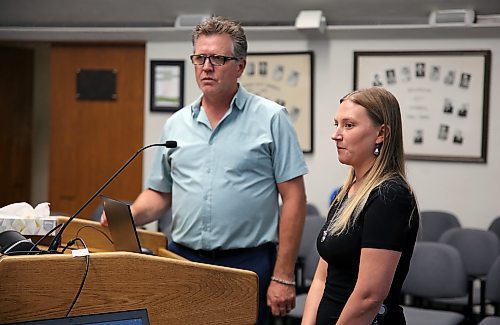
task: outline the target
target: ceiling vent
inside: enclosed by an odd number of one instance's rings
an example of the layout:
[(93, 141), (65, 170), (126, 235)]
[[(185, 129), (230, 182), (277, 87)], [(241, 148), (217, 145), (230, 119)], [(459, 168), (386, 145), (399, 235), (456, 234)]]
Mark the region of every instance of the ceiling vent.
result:
[(476, 18), (475, 11), (470, 9), (455, 9), (451, 10), (438, 10), (432, 11), (429, 17), (429, 25), (444, 25), (455, 24), (472, 25), (475, 21)]
[(322, 35), (326, 29), (326, 19), (321, 10), (302, 10), (296, 18), (295, 23), (295, 27), (299, 30), (305, 32), (321, 33)]

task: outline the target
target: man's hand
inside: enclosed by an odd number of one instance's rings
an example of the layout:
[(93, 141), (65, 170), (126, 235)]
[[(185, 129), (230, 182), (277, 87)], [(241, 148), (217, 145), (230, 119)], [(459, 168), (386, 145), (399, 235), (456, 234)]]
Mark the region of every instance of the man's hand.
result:
[(294, 286), (287, 285), (278, 283), (274, 281), (271, 281), (267, 293), (267, 304), (271, 309), (273, 316), (284, 316), (290, 312), (291, 310), (295, 308), (295, 303), (296, 291)]
[(106, 216), (104, 209), (101, 215), (100, 222), (101, 226), (108, 227), (108, 224)]

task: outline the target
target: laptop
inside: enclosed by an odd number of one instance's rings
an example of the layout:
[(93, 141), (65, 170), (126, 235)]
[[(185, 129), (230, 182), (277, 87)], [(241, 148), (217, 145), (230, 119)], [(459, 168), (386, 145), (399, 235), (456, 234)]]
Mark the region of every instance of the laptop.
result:
[(130, 204), (101, 195), (103, 202), (109, 229), (114, 246), (116, 251), (125, 251), (139, 253), (146, 253), (150, 255), (151, 251), (147, 249), (142, 249), (140, 243), (133, 218), (130, 208)]
[(84, 315), (50, 319), (22, 322), (14, 323), (11, 325), (79, 325), (99, 325), (103, 324), (108, 325), (149, 325), (149, 319), (146, 309), (139, 309), (137, 310), (133, 310), (116, 312)]

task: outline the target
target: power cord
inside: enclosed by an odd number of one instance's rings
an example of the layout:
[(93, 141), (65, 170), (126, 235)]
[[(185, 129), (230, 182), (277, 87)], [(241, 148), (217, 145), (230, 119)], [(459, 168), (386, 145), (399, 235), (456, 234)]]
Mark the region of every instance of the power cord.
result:
[[(69, 308), (66, 313), (65, 317), (68, 317), (70, 313), (77, 301), (81, 293), (85, 283), (88, 273), (89, 265), (89, 261), (90, 255), (87, 253), (85, 256), (85, 271), (79, 288)], [(78, 241), (83, 245), (86, 250), (88, 249), (86, 243), (79, 237), (75, 237), (74, 239), (70, 240), (67, 244), (63, 249), (62, 253), (68, 248), (72, 246)]]
[[(58, 224), (57, 226), (52, 229), (44, 235), (34, 244), (32, 248), (28, 251), (17, 252), (17, 254), (23, 253), (29, 255), (35, 255), (49, 253), (50, 251), (43, 250), (39, 251), (34, 251), (33, 249), (37, 247), (41, 242), (56, 230), (62, 226), (62, 224)], [(76, 232), (76, 236), (77, 238), (80, 232), (80, 231), (84, 229), (85, 228), (91, 228), (99, 232), (112, 244), (114, 244), (112, 240), (105, 232), (98, 228), (94, 226), (89, 225), (85, 225), (78, 229), (77, 234)], [(11, 255), (9, 254), (3, 254), (6, 255)], [(67, 245), (66, 248), (68, 247)], [(53, 253), (55, 252), (50, 252)]]
[(114, 244), (112, 239), (102, 230), (94, 226), (90, 225), (87, 225), (80, 227), (76, 233), (75, 236), (78, 237), (81, 231), (86, 228), (90, 228), (96, 231), (101, 233), (111, 244)]
[[(70, 313), (77, 301), (82, 291), (88, 274), (89, 266), (89, 262), (90, 256), (88, 253), (88, 249), (86, 244), (83, 239), (79, 237), (75, 237), (74, 239), (70, 240), (67, 244), (63, 249), (61, 253), (63, 253), (69, 248), (74, 245), (77, 241), (81, 243), (87, 252), (85, 255), (85, 271), (82, 278), (79, 288), (70, 306), (65, 315), (65, 317), (68, 317)], [(10, 256), (22, 254), (32, 255), (45, 254), (51, 254), (54, 252), (44, 250), (34, 251), (30, 250), (28, 251), (20, 251), (5, 253), (1, 253), (0, 256)], [(104, 232), (103, 234), (110, 240), (110, 239)], [(37, 242), (37, 243), (44, 239), (43, 237)], [(97, 230), (102, 231), (95, 228)]]
[(7, 256), (26, 255), (36, 255), (49, 254), (53, 253), (46, 250), (39, 250), (35, 251), (30, 249), (31, 250), (23, 251), (17, 251), (0, 253), (0, 256)]

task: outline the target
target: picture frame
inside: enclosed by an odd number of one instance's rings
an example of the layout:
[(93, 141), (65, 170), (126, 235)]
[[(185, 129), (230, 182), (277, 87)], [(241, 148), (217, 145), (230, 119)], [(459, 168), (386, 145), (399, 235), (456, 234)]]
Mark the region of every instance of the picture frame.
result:
[(300, 145), (304, 153), (313, 153), (313, 114), (314, 100), (313, 96), (314, 86), (314, 55), (312, 51), (305, 51), (303, 52), (281, 52), (247, 53), (247, 59), (246, 68), (243, 74), (240, 78), (240, 84), (244, 86), (250, 92), (276, 102), (287, 108), (291, 120), (297, 134)]
[(354, 52), (354, 90), (376, 86), (383, 87), (395, 95), (400, 105), (403, 129), (403, 139), (406, 157), (411, 160), (486, 163), (487, 158), (489, 92), (491, 57), (491, 51), (487, 50), (469, 51), (434, 51), (366, 52), (358, 51)]
[(184, 106), (184, 61), (160, 60), (150, 60), (150, 111), (165, 112), (175, 112)]

